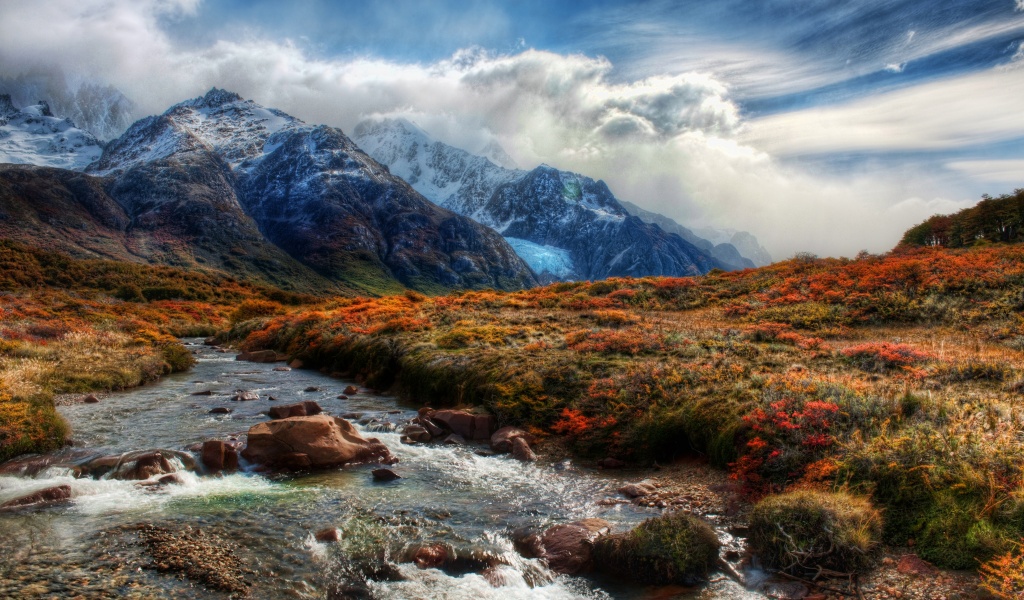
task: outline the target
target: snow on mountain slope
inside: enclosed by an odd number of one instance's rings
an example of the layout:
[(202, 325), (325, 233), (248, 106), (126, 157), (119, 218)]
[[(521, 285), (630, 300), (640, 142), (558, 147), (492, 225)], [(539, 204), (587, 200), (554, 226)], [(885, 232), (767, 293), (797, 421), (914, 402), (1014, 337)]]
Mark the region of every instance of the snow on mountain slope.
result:
[(139, 164), (155, 161), (182, 152), (194, 150), (208, 150), (222, 157), (233, 169), (246, 170), (252, 163), (277, 149), (287, 133), (300, 131), (309, 132), (315, 128), (276, 109), (267, 109), (234, 93), (214, 89), (204, 96), (183, 102), (173, 106), (160, 116), (148, 117), (133, 124), (124, 135), (112, 142), (102, 161), (89, 170), (100, 175), (125, 170)]
[(0, 94), (9, 94), (16, 106), (34, 105), (45, 99), (54, 114), (70, 119), (81, 129), (89, 132), (101, 140), (110, 140), (120, 136), (135, 119), (136, 108), (133, 102), (114, 87), (76, 77), (71, 79), (58, 70), (47, 70), (26, 73), (13, 77), (0, 77)]
[(383, 119), (360, 122), (353, 131), (353, 138), (365, 152), (381, 163), (388, 165), (391, 172), (405, 180), (424, 196), (439, 205), (487, 224), (485, 215), (477, 213), (498, 186), (523, 176), (526, 171), (504, 168), (485, 158), (434, 140), (415, 125), (404, 119)]
[(9, 95), (3, 94), (0, 98), (0, 162), (56, 167), (74, 170), (81, 170), (101, 156), (102, 146), (93, 135), (77, 127), (68, 119), (62, 119), (54, 116), (45, 102), (19, 109), (13, 103)]

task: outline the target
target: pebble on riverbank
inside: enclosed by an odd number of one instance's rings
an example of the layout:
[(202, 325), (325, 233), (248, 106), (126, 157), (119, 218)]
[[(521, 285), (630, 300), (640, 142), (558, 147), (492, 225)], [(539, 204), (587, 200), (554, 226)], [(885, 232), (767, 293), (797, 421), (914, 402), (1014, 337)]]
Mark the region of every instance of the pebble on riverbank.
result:
[(186, 526), (180, 529), (174, 529), (148, 524), (138, 525), (139, 538), (152, 560), (147, 567), (157, 571), (178, 573), (211, 589), (241, 595), (247, 594), (251, 585), (246, 577), (254, 574), (235, 554), (235, 547), (231, 542), (216, 535)]

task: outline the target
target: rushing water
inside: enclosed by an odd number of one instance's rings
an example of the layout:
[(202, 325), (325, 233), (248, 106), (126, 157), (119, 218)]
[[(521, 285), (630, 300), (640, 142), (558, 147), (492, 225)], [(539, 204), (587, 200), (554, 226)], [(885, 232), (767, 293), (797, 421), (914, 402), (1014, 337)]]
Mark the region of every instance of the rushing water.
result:
[[(553, 575), (539, 562), (518, 556), (510, 540), (512, 531), (593, 517), (606, 519), (623, 531), (656, 513), (630, 505), (601, 506), (596, 501), (614, 495), (622, 476), (578, 468), (570, 462), (524, 464), (507, 457), (477, 455), (483, 446), (402, 445), (397, 433), (365, 430), (363, 434), (379, 437), (401, 460), (394, 468), (403, 478), (389, 483), (374, 483), (368, 465), (288, 477), (269, 477), (247, 472), (215, 477), (182, 472), (183, 483), (158, 487), (111, 479), (76, 478), (66, 469), (50, 468), (33, 477), (0, 476), (0, 502), (65, 482), (74, 490), (71, 504), (0, 515), (0, 596), (15, 594), (160, 597), (222, 597), (191, 582), (145, 569), (140, 549), (118, 541), (119, 526), (145, 523), (197, 526), (240, 545), (239, 553), (254, 565), (252, 596), (258, 598), (323, 598), (338, 581), (358, 579), (357, 561), (369, 557), (389, 565), (389, 577), (363, 582), (361, 591), (375, 598), (742, 598), (748, 594), (725, 578), (700, 590), (643, 589), (613, 582)], [(60, 409), (74, 430), (74, 446), (59, 453), (68, 458), (159, 448), (181, 450), (208, 439), (227, 439), (266, 419), (264, 412), (276, 403), (316, 400), (328, 414), (363, 413), (364, 417), (399, 424), (415, 416), (415, 409), (383, 395), (356, 394), (345, 400), (337, 397), (349, 383), (309, 371), (273, 371), (275, 365), (236, 362), (235, 357), (187, 340), (200, 361), (191, 372), (168, 377), (156, 384), (106, 397), (99, 404), (74, 404)], [(450, 544), (461, 552), (501, 558), (502, 565), (487, 578), (477, 572), (447, 573), (400, 561), (401, 547), (434, 540)], [(316, 543), (312, 532), (336, 526), (343, 537), (339, 544)], [(231, 402), (235, 389), (257, 390), (259, 402)], [(209, 410), (222, 405), (233, 410), (229, 415), (211, 415)], [(212, 395), (193, 395), (210, 389)]]

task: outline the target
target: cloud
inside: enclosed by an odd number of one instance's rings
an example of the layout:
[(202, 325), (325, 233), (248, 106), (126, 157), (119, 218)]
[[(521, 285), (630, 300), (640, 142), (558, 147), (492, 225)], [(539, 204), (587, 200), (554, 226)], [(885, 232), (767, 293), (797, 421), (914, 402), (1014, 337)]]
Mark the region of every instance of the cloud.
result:
[[(961, 207), (927, 172), (885, 170), (863, 173), (816, 172), (778, 161), (778, 155), (856, 148), (870, 150), (908, 144), (941, 146), (998, 136), (1005, 127), (1018, 127), (1017, 104), (1008, 109), (1010, 98), (1021, 98), (1019, 78), (977, 79), (864, 103), (783, 115), (746, 123), (723, 78), (698, 71), (625, 78), (607, 58), (526, 49), (503, 55), (472, 47), (433, 63), (397, 62), (370, 57), (338, 58), (315, 56), (298, 44), (251, 32), (207, 43), (173, 42), (162, 26), (167, 19), (186, 19), (197, 9), (195, 0), (56, 0), (37, 6), (10, 2), (0, 6), (0, 76), (48, 63), (118, 86), (148, 114), (163, 112), (170, 104), (201, 94), (213, 86), (223, 87), (313, 123), (324, 123), (350, 130), (360, 119), (375, 115), (406, 116), (447, 143), (472, 150), (498, 140), (519, 164), (529, 167), (543, 162), (605, 180), (619, 197), (661, 212), (689, 226), (710, 225), (750, 230), (781, 258), (801, 250), (850, 256), (861, 249), (876, 251), (891, 248), (905, 228), (932, 214)], [(988, 97), (963, 103), (962, 95), (980, 92)], [(974, 128), (959, 122), (963, 114), (972, 115)], [(936, 106), (945, 117), (928, 117), (925, 113)], [(944, 135), (940, 126), (953, 121), (956, 126)]]
[(1024, 137), (1024, 111), (1020, 110), (1024, 89), (1024, 79), (1019, 70), (992, 69), (975, 74), (942, 80), (843, 104), (769, 116), (752, 122), (743, 137), (746, 142), (778, 155), (794, 156), (846, 152), (946, 150)]
[(975, 160), (953, 161), (946, 163), (946, 167), (955, 171), (961, 172), (975, 179), (989, 182), (1014, 184), (1018, 186), (1024, 186), (1024, 159), (996, 159), (994, 160)]

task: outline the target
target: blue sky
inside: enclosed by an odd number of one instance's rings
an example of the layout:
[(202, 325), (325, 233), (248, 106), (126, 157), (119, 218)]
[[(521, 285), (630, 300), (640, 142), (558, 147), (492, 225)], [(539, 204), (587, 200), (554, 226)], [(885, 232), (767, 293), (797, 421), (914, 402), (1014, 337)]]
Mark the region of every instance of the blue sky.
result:
[(612, 2), (498, 1), (277, 2), (268, 0), (56, 0), (40, 5), (0, 3), (0, 75), (57, 65), (72, 76), (116, 84), (148, 115), (218, 85), (305, 119), (348, 128), (367, 116), (405, 116), (442, 140), (473, 150), (496, 140), (525, 168), (544, 162), (606, 180), (617, 195), (693, 226), (708, 225), (751, 230), (778, 256), (801, 250), (837, 255), (890, 248), (902, 230), (933, 213), (953, 210), (975, 201), (984, 192), (996, 194), (1024, 186), (1024, 0), (927, 1), (923, 0), (736, 0)]

